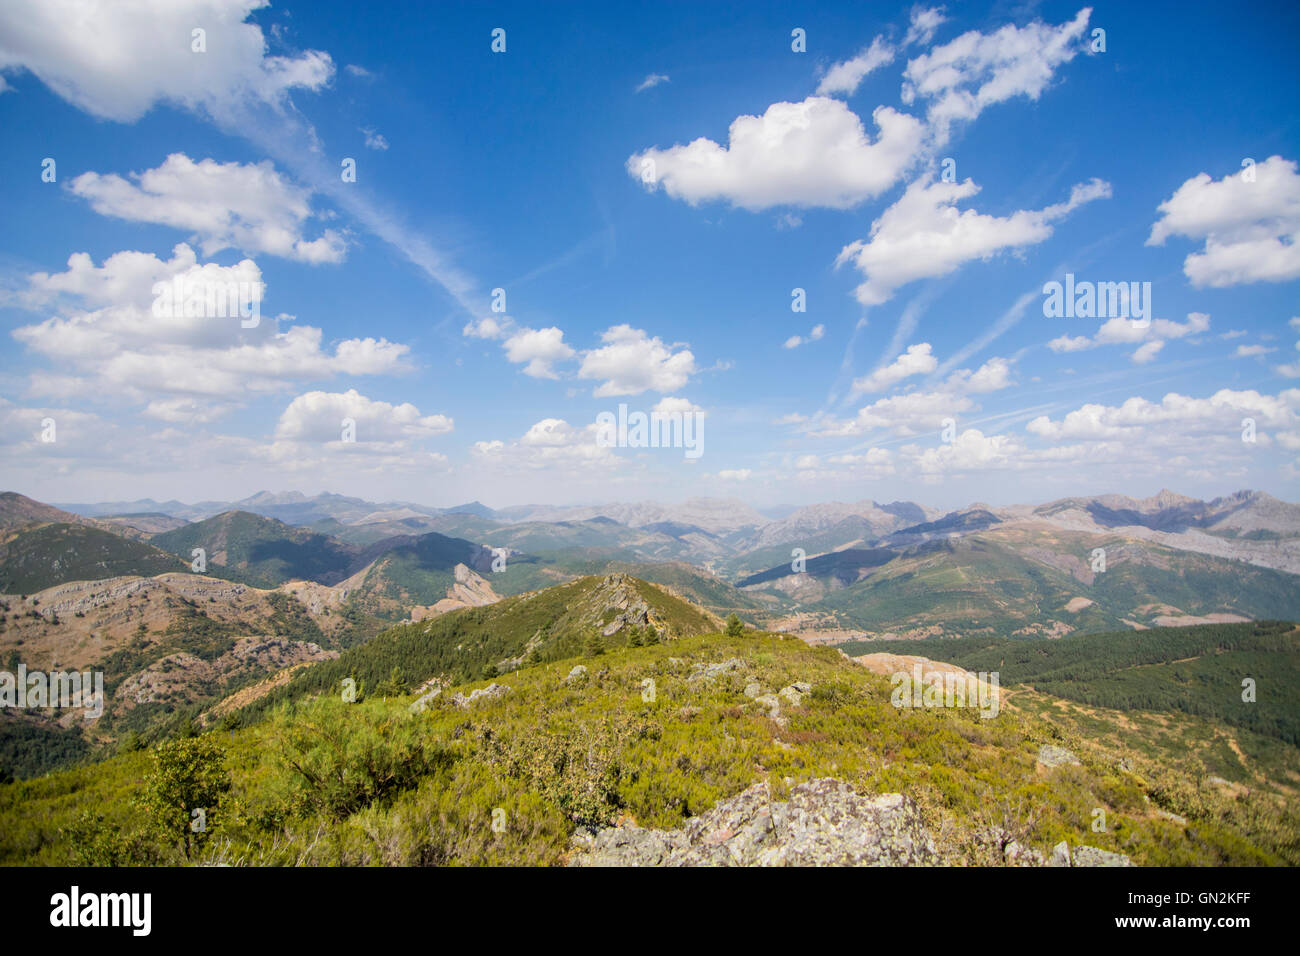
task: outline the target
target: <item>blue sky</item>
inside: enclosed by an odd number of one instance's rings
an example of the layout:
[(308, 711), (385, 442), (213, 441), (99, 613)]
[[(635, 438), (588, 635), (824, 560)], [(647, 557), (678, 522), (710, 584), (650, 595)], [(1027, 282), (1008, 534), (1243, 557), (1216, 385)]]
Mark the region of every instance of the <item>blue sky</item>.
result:
[[(6, 345), (0, 359), (0, 484), (46, 500), (238, 498), (262, 489), (329, 491), (442, 505), (734, 496), (756, 503), (908, 498), (942, 506), (1170, 488), (1207, 497), (1250, 486), (1294, 499), (1300, 450), (1300, 141), (1295, 96), (1300, 13), (1293, 5), (1147, 4), (980, 3), (869, 9), (860, 4), (461, 5), (386, 5), (382, 14), (351, 4), (184, 0), (129, 14), (107, 3), (78, 30), (60, 2), (8, 3), (0, 14), (0, 295)], [(152, 283), (176, 275), (260, 277), (262, 324), (248, 331), (226, 317), (162, 323), (150, 311)], [(603, 448), (592, 423), (619, 405), (703, 414), (703, 454), (692, 462), (679, 449)], [(1149, 317), (1045, 317), (1043, 285), (1069, 273), (1082, 281), (1151, 283)], [(341, 418), (356, 421), (356, 442), (340, 440)], [(346, 158), (356, 160), (356, 182), (339, 177)], [(505, 30), (505, 52), (491, 51), (493, 29)], [(802, 289), (807, 311), (792, 312), (792, 289)]]

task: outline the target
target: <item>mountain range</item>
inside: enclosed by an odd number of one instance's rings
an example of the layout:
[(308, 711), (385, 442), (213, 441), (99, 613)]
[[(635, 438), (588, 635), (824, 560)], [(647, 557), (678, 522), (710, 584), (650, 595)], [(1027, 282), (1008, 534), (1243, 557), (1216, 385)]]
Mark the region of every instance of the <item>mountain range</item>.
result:
[[(734, 839), (765, 813), (786, 813), (776, 794), (829, 801), (818, 813), (864, 813), (850, 786), (894, 790), (925, 860), (1042, 866), (1051, 859), (1213, 864), (1294, 862), (1294, 757), (1300, 715), (1277, 694), (1243, 712), (1243, 680), (1292, 681), (1298, 665), (1300, 507), (1249, 491), (1205, 502), (1176, 495), (1074, 497), (1038, 505), (937, 510), (910, 502), (832, 502), (769, 515), (727, 498), (612, 506), (437, 509), (335, 496), (259, 495), (240, 503), (130, 502), (60, 508), (12, 492), (0, 495), (0, 669), (100, 671), (105, 681), (102, 714), (46, 707), (0, 709), (0, 861), (68, 862), (66, 846), (89, 846), (83, 863), (159, 862), (170, 858), (129, 798), (146, 772), (138, 747), (201, 737), (234, 746), (241, 788), (257, 801), (254, 814), (218, 833), (245, 858), (275, 862), (285, 839), (300, 859), (316, 859), (306, 820), (331, 842), (330, 861), (385, 862), (404, 844), (416, 861), (655, 862), (666, 845), (684, 859), (712, 858), (721, 839), (745, 860), (775, 851)], [(1003, 673), (1009, 722), (968, 714), (899, 714), (885, 677), (905, 665), (932, 674)], [(477, 845), (479, 803), (531, 815), (518, 844)], [(1118, 822), (1114, 836), (1085, 833), (1079, 821), (1100, 805)], [(412, 838), (402, 821), (437, 813), (445, 839)], [(886, 854), (837, 829), (818, 837), (849, 842), (830, 853)], [(342, 823), (364, 812), (369, 830)]]

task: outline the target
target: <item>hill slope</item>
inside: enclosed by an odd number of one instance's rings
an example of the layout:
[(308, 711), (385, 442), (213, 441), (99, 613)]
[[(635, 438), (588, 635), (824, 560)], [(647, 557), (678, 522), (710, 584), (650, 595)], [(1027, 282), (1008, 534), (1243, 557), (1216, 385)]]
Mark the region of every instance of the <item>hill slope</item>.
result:
[[(964, 708), (899, 709), (890, 705), (890, 682), (827, 649), (813, 649), (794, 639), (752, 633), (733, 638), (712, 634), (608, 652), (573, 677), (573, 659), (542, 664), (495, 679), (497, 690), (469, 701), (482, 682), (449, 689), (413, 713), (411, 696), (346, 703), (334, 692), (278, 710), (263, 722), (199, 738), (224, 754), (239, 805), (213, 809), (197, 860), (204, 863), (330, 865), (556, 864), (573, 858), (576, 844), (618, 818), (661, 831), (693, 826), (710, 809), (760, 783), (779, 801), (807, 781), (833, 776), (864, 797), (895, 794), (913, 806), (940, 863), (998, 865), (1049, 855), (1059, 841), (1127, 855), (1138, 865), (1250, 865), (1300, 862), (1293, 790), (1263, 786), (1244, 791), (1205, 781), (1205, 768), (1180, 757), (1176, 744), (1146, 737), (1151, 752), (1101, 745), (1047, 708), (1018, 709), (1013, 696), (995, 719)], [(178, 846), (157, 839), (135, 797), (150, 769), (149, 755), (130, 752), (105, 763), (0, 788), (0, 863), (181, 862)], [(1043, 764), (1044, 745), (1068, 750), (1077, 763)], [(1092, 831), (1097, 808), (1107, 814), (1104, 832)], [(837, 836), (834, 819), (825, 821), (827, 838)]]
[(151, 543), (183, 558), (189, 563), (193, 549), (202, 548), (206, 553), (209, 573), (229, 572), (233, 578), (261, 587), (272, 587), (293, 579), (304, 579), (332, 585), (347, 577), (360, 551), (327, 536), (291, 526), (277, 520), (241, 511), (231, 511), (154, 536)]
[(400, 671), (403, 686), (433, 679), (462, 681), (479, 677), (487, 667), (492, 673), (510, 671), (526, 663), (576, 656), (598, 644), (600, 648), (626, 646), (631, 641), (701, 633), (718, 628), (721, 622), (706, 612), (646, 582), (618, 573), (600, 577), (587, 577), (543, 590), (506, 598), (492, 605), (454, 611), (428, 621), (394, 626), (360, 647), (346, 651), (336, 660), (305, 670), (258, 708), (277, 700), (339, 687), (344, 677), (353, 677), (361, 685), (373, 688), (391, 680), (395, 668)]
[(27, 594), (70, 581), (99, 580), (127, 574), (151, 575), (187, 569), (187, 565), (166, 550), (88, 525), (57, 522), (46, 524), (34, 524), (0, 533), (0, 593)]

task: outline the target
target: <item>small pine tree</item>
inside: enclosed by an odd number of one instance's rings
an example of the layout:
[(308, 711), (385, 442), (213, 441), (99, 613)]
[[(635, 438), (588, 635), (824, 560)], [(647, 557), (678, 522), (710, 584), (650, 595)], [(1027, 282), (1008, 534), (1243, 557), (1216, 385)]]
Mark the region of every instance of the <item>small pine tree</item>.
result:
[(733, 612), (726, 620), (726, 636), (731, 637), (738, 637), (743, 635), (744, 629), (744, 625), (737, 615)]
[(588, 634), (584, 648), (585, 657), (594, 657), (603, 654), (605, 649), (603, 638), (599, 631), (593, 630)]

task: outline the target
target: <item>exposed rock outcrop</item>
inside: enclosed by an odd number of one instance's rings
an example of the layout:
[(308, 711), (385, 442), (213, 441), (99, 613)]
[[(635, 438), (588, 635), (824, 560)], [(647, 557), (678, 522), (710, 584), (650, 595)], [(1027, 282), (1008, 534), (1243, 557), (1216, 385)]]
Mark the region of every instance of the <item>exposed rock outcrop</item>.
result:
[(495, 700), (500, 698), (511, 692), (511, 688), (506, 685), (492, 683), (487, 687), (474, 690), (468, 696), (458, 693), (451, 698), (453, 704), (463, 709), (467, 709), (478, 704)]
[(785, 802), (773, 801), (768, 783), (758, 783), (672, 831), (652, 830), (626, 825), (595, 831), (580, 831), (574, 838), (570, 866), (859, 866), (922, 865), (938, 863), (938, 855), (914, 802), (898, 793), (864, 798), (846, 783), (829, 777), (794, 786)]

